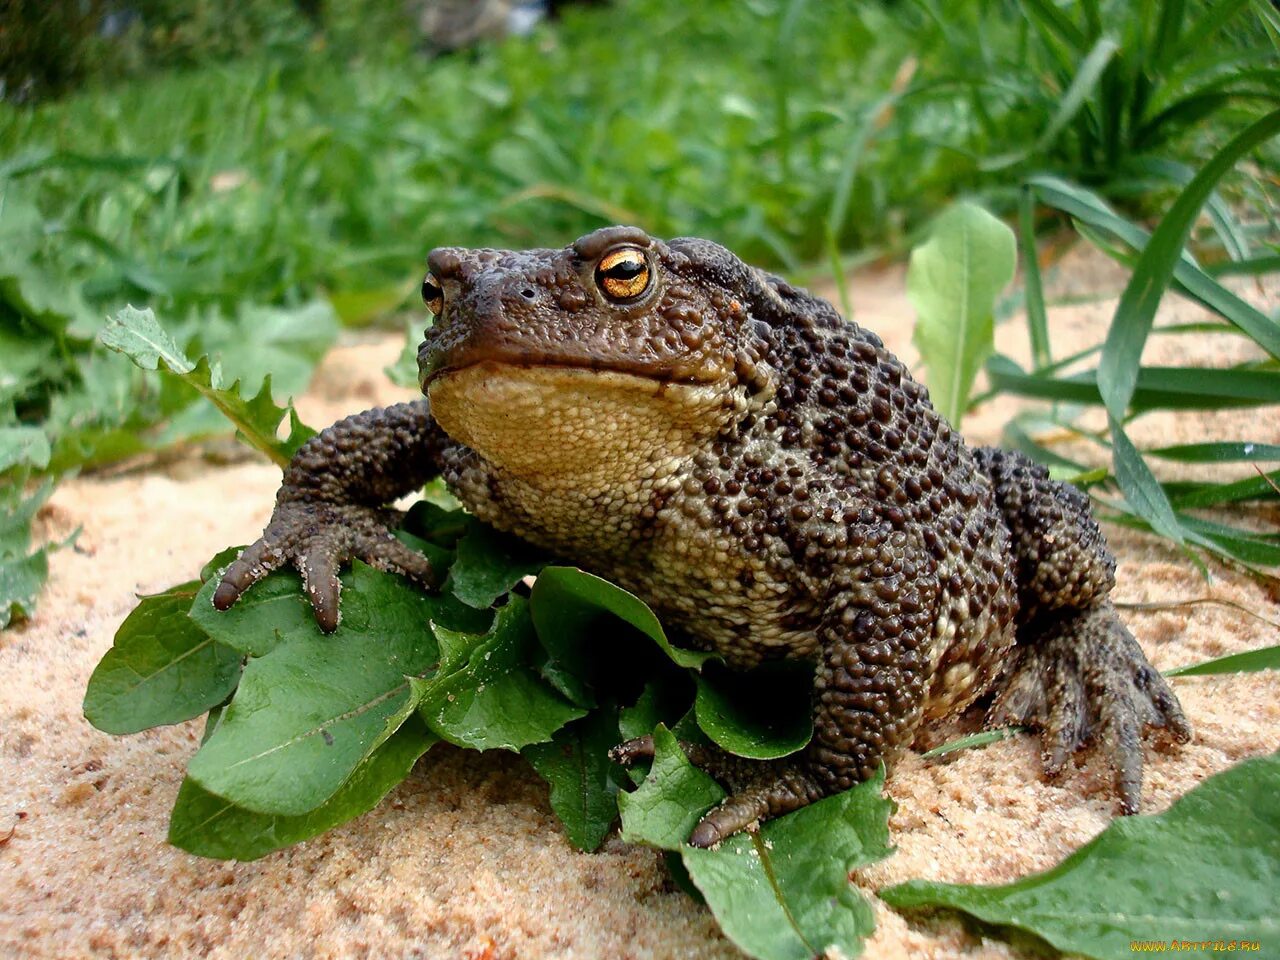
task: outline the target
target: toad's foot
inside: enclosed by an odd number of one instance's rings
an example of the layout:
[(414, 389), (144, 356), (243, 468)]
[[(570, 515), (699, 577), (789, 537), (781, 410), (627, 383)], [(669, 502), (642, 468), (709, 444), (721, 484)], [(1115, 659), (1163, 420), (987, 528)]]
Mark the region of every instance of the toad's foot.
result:
[[(707, 848), (764, 820), (783, 815), (821, 799), (826, 793), (815, 779), (806, 773), (803, 761), (790, 758), (772, 761), (752, 760), (730, 754), (718, 747), (680, 741), (680, 746), (692, 764), (703, 770), (728, 788), (731, 794), (718, 806), (703, 816), (689, 836), (688, 843), (693, 847)], [(654, 742), (650, 735), (623, 742), (610, 750), (609, 757), (624, 766), (654, 756)]]
[(395, 538), (390, 530), (398, 523), (399, 511), (311, 498), (281, 499), (262, 537), (246, 548), (225, 572), (213, 596), (214, 607), (226, 611), (249, 587), (283, 565), (292, 564), (301, 574), (320, 629), (329, 634), (338, 627), (341, 583), (337, 574), (342, 563), (356, 557), (381, 570), (400, 573), (427, 589), (437, 587), (437, 579), (427, 558)]
[(987, 727), (1023, 723), (1041, 731), (1043, 765), (1048, 777), (1059, 775), (1069, 757), (1092, 739), (1102, 747), (1113, 767), (1123, 814), (1138, 812), (1143, 774), (1142, 730), (1146, 727), (1164, 728), (1180, 743), (1191, 739), (1190, 726), (1171, 687), (1150, 664), (1108, 600), (1084, 611), (1053, 611), (1022, 629), (1030, 639), (1020, 644), (1003, 680), (1003, 687), (987, 715)]

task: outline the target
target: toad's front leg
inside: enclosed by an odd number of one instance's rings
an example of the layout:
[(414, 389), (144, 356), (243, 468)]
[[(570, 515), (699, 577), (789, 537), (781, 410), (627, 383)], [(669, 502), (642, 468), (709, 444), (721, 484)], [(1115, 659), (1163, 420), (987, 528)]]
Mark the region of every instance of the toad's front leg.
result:
[[(707, 748), (689, 749), (690, 759), (725, 784), (731, 795), (697, 824), (688, 840), (693, 846), (708, 847), (759, 821), (779, 816), (870, 779), (895, 749), (910, 742), (920, 717), (930, 669), (929, 642), (933, 629), (936, 588), (930, 575), (905, 555), (894, 560), (875, 559), (865, 568), (866, 580), (836, 584), (818, 630), (823, 652), (814, 683), (814, 737), (802, 753), (775, 761), (752, 761)], [(651, 738), (642, 738), (616, 747), (613, 756), (624, 763), (653, 753)]]
[(246, 548), (226, 570), (214, 594), (213, 605), (220, 610), (228, 609), (248, 588), (274, 570), (290, 563), (301, 573), (319, 625), (326, 633), (335, 630), (339, 622), (340, 564), (356, 557), (378, 568), (403, 574), (428, 589), (437, 581), (427, 559), (391, 535), (400, 514), (386, 505), (415, 490), (440, 473), (442, 453), (451, 442), (432, 417), (428, 400), (421, 400), (363, 412), (335, 423), (302, 446), (287, 467), (271, 519), (261, 538)]

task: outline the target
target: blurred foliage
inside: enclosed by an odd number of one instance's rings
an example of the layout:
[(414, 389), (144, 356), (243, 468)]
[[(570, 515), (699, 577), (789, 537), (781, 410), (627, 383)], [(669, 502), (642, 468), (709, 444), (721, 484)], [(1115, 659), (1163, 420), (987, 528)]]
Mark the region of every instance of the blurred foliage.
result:
[(358, 52), (376, 38), (383, 48), (394, 42), (406, 47), (412, 43), (412, 21), (404, 0), (322, 3), (317, 0), (5, 0), (0, 6), (0, 99), (22, 102), (60, 97), (86, 84), (104, 84), (175, 68), (187, 68), (269, 52), (328, 46), (349, 54)]

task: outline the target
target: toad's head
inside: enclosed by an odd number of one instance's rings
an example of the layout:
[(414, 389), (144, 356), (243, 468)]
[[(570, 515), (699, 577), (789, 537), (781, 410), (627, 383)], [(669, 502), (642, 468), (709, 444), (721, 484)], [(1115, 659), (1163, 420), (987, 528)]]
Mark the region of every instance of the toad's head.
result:
[(527, 477), (655, 469), (702, 447), (772, 396), (776, 375), (766, 359), (767, 339), (747, 291), (760, 289), (759, 275), (719, 245), (693, 238), (661, 243), (636, 228), (616, 226), (595, 230), (566, 248), (520, 251), (444, 248), (432, 250), (422, 295), (437, 319), (418, 350), (420, 381), (437, 421), (454, 438), (498, 466)]

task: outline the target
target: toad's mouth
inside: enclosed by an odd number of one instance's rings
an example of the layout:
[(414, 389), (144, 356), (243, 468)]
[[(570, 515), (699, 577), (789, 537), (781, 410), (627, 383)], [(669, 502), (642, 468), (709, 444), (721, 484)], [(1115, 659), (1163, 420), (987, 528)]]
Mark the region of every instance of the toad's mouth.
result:
[(714, 384), (723, 380), (722, 372), (710, 368), (707, 364), (659, 366), (588, 357), (567, 357), (544, 360), (523, 357), (513, 358), (466, 358), (452, 364), (435, 354), (419, 360), (419, 385), (426, 394), (433, 383), (442, 378), (481, 366), (531, 370), (536, 369), (574, 371), (599, 374), (614, 374), (659, 384), (692, 386)]
[(727, 390), (720, 384), (677, 382), (647, 373), (564, 364), (531, 364), (484, 360), (458, 367), (438, 369), (425, 379), (433, 417), (451, 437), (512, 474), (531, 479), (575, 474), (589, 487), (592, 476), (605, 485), (701, 447), (742, 411), (739, 391)]

